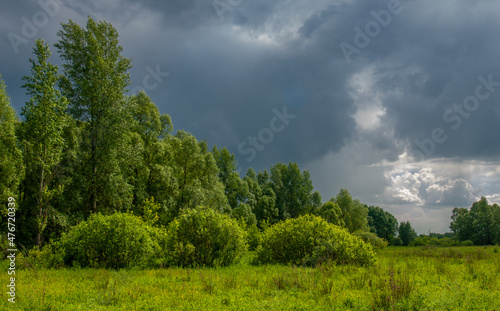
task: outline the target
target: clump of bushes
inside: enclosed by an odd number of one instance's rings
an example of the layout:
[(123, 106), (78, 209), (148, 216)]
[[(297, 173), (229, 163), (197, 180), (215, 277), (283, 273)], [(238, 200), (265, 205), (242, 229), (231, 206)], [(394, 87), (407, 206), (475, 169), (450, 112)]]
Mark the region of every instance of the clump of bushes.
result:
[(168, 227), (167, 254), (170, 265), (185, 266), (226, 266), (239, 260), (247, 249), (244, 232), (235, 219), (231, 219), (228, 215), (222, 214), (212, 209), (205, 207), (197, 207), (199, 208), (186, 210), (170, 223)]
[(28, 251), (17, 253), (16, 260), (18, 261), (20, 269), (29, 268), (43, 269), (54, 268), (60, 268), (64, 266), (64, 257), (63, 259), (64, 252), (61, 252), (58, 248), (58, 244), (54, 243), (55, 247), (51, 244), (47, 245), (40, 249), (37, 245)]
[(459, 245), (459, 241), (455, 238), (445, 237), (441, 238), (435, 237), (431, 237), (422, 235), (418, 237), (409, 245), (414, 246), (457, 246)]
[(403, 241), (400, 239), (402, 238), (396, 237), (393, 240), (392, 238), (391, 245), (394, 246), (403, 246)]
[(376, 261), (371, 245), (365, 243), (362, 239), (352, 235), (346, 230), (335, 225), (329, 223), (321, 217), (309, 215), (305, 215), (294, 219), (290, 219), (276, 224), (266, 229), (262, 235), (261, 245), (257, 249), (257, 255), (253, 263), (277, 263), (301, 265), (315, 266), (326, 261), (342, 264), (346, 263), (362, 265), (371, 265)]
[(259, 245), (260, 245), (261, 241), (262, 232), (260, 230), (256, 225), (251, 225), (253, 226), (247, 226), (246, 231), (246, 241), (250, 250), (256, 250)]
[(475, 244), (470, 240), (465, 240), (463, 241), (462, 241), (458, 244), (461, 246), (472, 246)]
[(161, 240), (164, 235), (159, 229), (148, 226), (141, 218), (127, 213), (117, 213), (107, 216), (99, 213), (91, 215), (88, 219), (71, 228), (68, 233), (63, 235), (58, 246), (63, 253), (64, 263), (68, 265), (74, 265), (84, 267), (105, 268), (146, 267), (156, 265), (161, 257)]
[(385, 240), (379, 237), (375, 234), (371, 232), (361, 231), (355, 231), (354, 235), (360, 238), (367, 243), (371, 244), (373, 248), (377, 249), (381, 249), (387, 246), (388, 242)]

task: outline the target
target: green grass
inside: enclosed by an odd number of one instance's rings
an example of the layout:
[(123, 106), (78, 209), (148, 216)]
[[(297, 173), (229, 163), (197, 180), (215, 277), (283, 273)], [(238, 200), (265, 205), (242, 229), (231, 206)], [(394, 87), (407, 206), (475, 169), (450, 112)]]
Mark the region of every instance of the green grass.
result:
[[(135, 270), (72, 269), (46, 270), (25, 269), (17, 271), (16, 282), (17, 304), (8, 303), (6, 289), (0, 304), (0, 310), (228, 310), (440, 310), (500, 310), (500, 247), (458, 247), (440, 248), (418, 247), (413, 248), (389, 247), (377, 253), (378, 262), (375, 266), (366, 268), (351, 266), (324, 266), (313, 268), (274, 265), (266, 266), (253, 266), (248, 264), (255, 253), (249, 252), (240, 264), (222, 268)], [(0, 284), (5, 290), (9, 276), (5, 272), (0, 275)], [(8, 262), (2, 261), (1, 270), (7, 272)]]

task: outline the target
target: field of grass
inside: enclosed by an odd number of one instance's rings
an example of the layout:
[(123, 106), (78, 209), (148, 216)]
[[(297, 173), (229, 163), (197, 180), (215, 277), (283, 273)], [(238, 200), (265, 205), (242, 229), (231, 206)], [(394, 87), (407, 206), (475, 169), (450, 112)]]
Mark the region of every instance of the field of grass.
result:
[(47, 270), (24, 269), (16, 271), (16, 304), (10, 303), (5, 289), (10, 277), (7, 273), (8, 261), (2, 261), (0, 279), (4, 292), (0, 305), (0, 310), (211, 310), (440, 310), (500, 310), (500, 247), (457, 247), (441, 248), (419, 247), (388, 247), (377, 254), (378, 262), (375, 266), (366, 268), (351, 266), (324, 266), (313, 268), (274, 265), (266, 266), (253, 266), (248, 263), (255, 254), (250, 251), (239, 264), (223, 268), (219, 268), (136, 270), (69, 269)]

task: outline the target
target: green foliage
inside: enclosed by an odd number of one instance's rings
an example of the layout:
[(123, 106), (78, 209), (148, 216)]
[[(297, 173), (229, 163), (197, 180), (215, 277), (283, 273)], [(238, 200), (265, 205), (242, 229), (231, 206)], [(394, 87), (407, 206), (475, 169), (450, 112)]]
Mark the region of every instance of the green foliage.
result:
[(342, 216), (342, 212), (338, 204), (337, 204), (330, 201), (325, 203), (321, 206), (321, 207), (318, 212), (318, 214), (330, 223), (337, 225), (341, 227), (345, 227), (345, 223), (341, 217)]
[(130, 142), (136, 152), (135, 156), (130, 158), (125, 165), (127, 166), (126, 173), (128, 182), (133, 186), (134, 206), (139, 205), (147, 199), (153, 197), (162, 205), (166, 205), (169, 199), (167, 194), (171, 192), (172, 185), (175, 184), (172, 179), (172, 168), (169, 164), (170, 152), (169, 147), (165, 140), (169, 137), (173, 128), (170, 116), (164, 114), (160, 114), (158, 108), (146, 94), (142, 91), (137, 94), (129, 97), (127, 101), (128, 111), (132, 120), (130, 122)]
[(20, 268), (50, 269), (48, 268), (60, 268), (64, 266), (64, 251), (60, 249), (58, 243), (54, 243), (54, 246), (50, 244), (45, 245), (42, 249), (39, 249), (38, 246), (35, 246), (29, 251), (27, 256), (20, 252), (17, 258)]
[(224, 194), (224, 187), (218, 178), (218, 168), (212, 154), (208, 151), (206, 142), (197, 140), (193, 135), (184, 131), (178, 131), (168, 142), (168, 146), (171, 151), (169, 162), (173, 170), (172, 175), (172, 179), (173, 183), (169, 193), (170, 199), (167, 204), (170, 215), (167, 222), (177, 216), (182, 209), (191, 208), (202, 205), (210, 206), (218, 210), (230, 212), (226, 197)]
[(248, 199), (249, 193), (248, 184), (240, 178), (239, 174), (236, 171), (236, 160), (234, 154), (231, 153), (225, 148), (220, 149), (214, 146), (212, 152), (219, 171), (218, 176), (224, 187), (226, 196), (228, 200), (228, 203), (233, 210)]
[(371, 232), (361, 231), (355, 231), (354, 235), (361, 238), (365, 243), (367, 243), (371, 244), (373, 248), (378, 249), (384, 248), (388, 245), (388, 241), (385, 240), (379, 237), (375, 234)]
[(368, 213), (368, 209), (366, 205), (362, 204), (359, 200), (353, 200), (353, 199), (347, 189), (341, 189), (339, 193), (336, 198), (332, 198), (330, 201), (336, 203), (340, 208), (342, 212), (341, 217), (345, 224), (345, 227), (352, 233), (359, 230), (365, 231), (369, 231), (367, 217)]
[(401, 238), (397, 237), (395, 238), (391, 241), (391, 245), (394, 246), (403, 246), (403, 242)]
[(398, 221), (393, 215), (379, 207), (369, 206), (368, 209), (368, 224), (370, 231), (376, 233), (379, 237), (384, 239), (390, 241), (395, 237), (398, 230)]
[(133, 202), (132, 187), (126, 180), (126, 171), (129, 167), (128, 162), (137, 160), (137, 151), (133, 148), (129, 132), (130, 126), (129, 115), (124, 94), (130, 82), (128, 71), (131, 67), (131, 60), (121, 56), (122, 48), (119, 44), (117, 31), (111, 24), (104, 21), (95, 22), (90, 16), (84, 29), (71, 20), (62, 25), (62, 30), (58, 31), (59, 40), (55, 45), (63, 62), (64, 75), (60, 83), (63, 93), (69, 100), (69, 111), (74, 118), (83, 122), (82, 136), (76, 174), (80, 182), (78, 195), (80, 207), (87, 215), (91, 212), (111, 212), (129, 208)]
[(253, 212), (260, 227), (262, 228), (262, 222), (269, 221), (273, 223), (278, 221), (279, 211), (276, 205), (276, 195), (273, 190), (268, 176), (259, 182), (259, 179), (253, 169), (249, 168), (243, 180), (247, 183), (249, 191), (247, 204), (251, 206)]
[(476, 245), (491, 245), (500, 242), (500, 206), (496, 204), (490, 205), (483, 196), (479, 201), (473, 203), (469, 211), (467, 208), (454, 208), (451, 216), (452, 220), (450, 227), (460, 241), (471, 240)]
[(30, 59), (32, 75), (23, 77), (26, 82), (23, 86), (31, 97), (22, 110), (22, 115), (26, 118), (21, 127), (21, 143), (26, 169), (26, 179), (24, 184), (25, 198), (24, 207), (34, 209), (30, 212), (36, 215), (36, 244), (41, 248), (42, 235), (48, 223), (49, 213), (52, 208), (51, 202), (53, 198), (62, 194), (64, 185), (53, 182), (58, 173), (64, 149), (66, 145), (64, 138), (64, 130), (68, 117), (65, 112), (68, 104), (66, 98), (55, 88), (59, 79), (58, 67), (49, 63), (48, 59), (51, 55), (48, 45), (42, 40), (36, 40), (34, 50), (37, 60)]
[(450, 228), (455, 234), (460, 241), (463, 241), (471, 238), (473, 231), (472, 225), (473, 221), (472, 214), (469, 214), (468, 208), (454, 208), (452, 212)]
[[(248, 253), (239, 264), (217, 269), (209, 268), (185, 269), (179, 268), (138, 270), (134, 269), (109, 270), (99, 269), (27, 269), (19, 271), (21, 286), (16, 286), (16, 304), (11, 303), (6, 299), (0, 300), (0, 309), (7, 310), (213, 310), (315, 310), (448, 310), (467, 311), (496, 310), (500, 309), (497, 289), (500, 283), (500, 272), (498, 265), (500, 254), (494, 247), (467, 247), (447, 248), (425, 247), (403, 248), (389, 247), (378, 252), (378, 261), (374, 266), (361, 267), (349, 265), (322, 265), (316, 268), (275, 265), (258, 266), (248, 265), (254, 253)], [(3, 273), (0, 277), (0, 283), (9, 284), (10, 275)], [(7, 271), (9, 262), (5, 260), (0, 262), (0, 269)]]
[(411, 226), (410, 222), (408, 221), (406, 222), (401, 222), (398, 230), (399, 232), (399, 238), (401, 239), (403, 246), (409, 246), (412, 242), (417, 236), (416, 232), (414, 230)]
[(105, 216), (99, 213), (91, 215), (87, 221), (84, 221), (71, 228), (70, 231), (61, 238), (61, 248), (64, 253), (64, 262), (68, 265), (85, 267), (102, 268), (146, 267), (151, 266), (161, 252), (160, 246), (163, 242), (161, 240), (162, 235), (159, 231), (160, 229), (150, 227), (138, 217), (127, 213), (115, 213), (109, 216)]
[(392, 267), (388, 270), (388, 277), (383, 279), (379, 279), (379, 283), (377, 287), (381, 289), (381, 291), (375, 293), (373, 299), (373, 309), (384, 310), (390, 309), (395, 310), (398, 304), (398, 302), (409, 298), (413, 288), (412, 284), (409, 278), (407, 273), (401, 271), (398, 276)]
[(250, 251), (256, 250), (261, 243), (262, 237), (262, 231), (255, 225), (251, 225), (247, 226), (245, 231), (246, 235), (246, 241), (248, 245)]
[[(275, 207), (278, 209), (280, 221), (290, 218), (294, 218), (309, 213), (314, 213), (321, 206), (321, 198), (318, 191), (314, 192), (312, 183), (308, 170), (301, 172), (297, 164), (291, 162), (287, 165), (278, 163), (271, 167), (270, 182), (271, 187), (276, 195)], [(267, 182), (266, 178), (261, 178), (260, 184)]]
[(8, 249), (12, 248), (9, 245), (10, 241), (8, 240), (8, 236), (9, 235), (0, 233), (0, 254), (1, 258), (6, 258), (8, 255)]
[(375, 263), (375, 258), (371, 247), (359, 238), (351, 235), (344, 229), (329, 223), (321, 217), (306, 215), (278, 223), (266, 229), (263, 234), (261, 245), (257, 250), (256, 262), (263, 263), (289, 263), (297, 265), (316, 265), (324, 261), (331, 261), (335, 263), (351, 263), (363, 265), (369, 265)]
[(169, 255), (169, 264), (179, 266), (226, 266), (238, 261), (247, 249), (244, 237), (245, 235), (243, 230), (238, 224), (236, 220), (232, 219), (228, 216), (206, 207), (200, 207), (192, 209), (186, 209), (175, 219), (168, 225), (168, 237), (167, 248)]
[(449, 233), (443, 234), (430, 233), (429, 235), (422, 234), (415, 238), (411, 244), (411, 246), (426, 246), (424, 245), (431, 246), (459, 246), (459, 241), (455, 238), (453, 234)]
[(15, 132), (16, 126), (18, 122), (14, 108), (11, 106), (9, 98), (6, 91), (6, 86), (0, 75), (0, 212), (3, 217), (7, 212), (7, 203), (8, 197), (13, 197), (17, 192), (18, 186), (24, 176), (24, 167), (22, 159), (22, 155), (17, 145), (17, 140)]
[(147, 199), (145, 200), (143, 205), (141, 205), (142, 218), (148, 225), (153, 226), (155, 225), (159, 218), (157, 211), (161, 209), (161, 205), (160, 204), (155, 202), (154, 198), (150, 198), (152, 199)]
[(233, 218), (238, 219), (242, 219), (245, 224), (250, 226), (251, 225), (256, 225), (257, 223), (256, 217), (251, 208), (248, 204), (244, 203), (240, 203), (235, 209), (234, 208), (231, 214)]
[(460, 246), (472, 246), (475, 244), (470, 240), (465, 240), (460, 242)]
[(493, 240), (492, 242), (496, 245), (500, 245), (500, 207), (498, 204), (494, 204), (491, 206), (490, 213), (491, 220), (490, 229), (491, 235)]

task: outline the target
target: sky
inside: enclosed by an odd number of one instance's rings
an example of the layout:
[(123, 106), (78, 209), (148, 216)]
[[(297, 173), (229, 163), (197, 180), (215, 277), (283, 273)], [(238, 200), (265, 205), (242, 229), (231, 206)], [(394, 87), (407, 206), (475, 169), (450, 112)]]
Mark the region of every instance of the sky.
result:
[(132, 59), (130, 94), (144, 89), (163, 113), (171, 115), (175, 130), (185, 129), (210, 145), (223, 146), (235, 154), (242, 176), (250, 166), (258, 172), (276, 163), (296, 162), (302, 170), (309, 170), (315, 189), (320, 191), (324, 201), (336, 196), (341, 188), (347, 188), (353, 197), (369, 205), (379, 206), (390, 212), (400, 221), (410, 221), (417, 233), (448, 232), (453, 207), (469, 207), (483, 195), (492, 203), (500, 203), (500, 78), (499, 1), (489, 0), (193, 0), (83, 0), (2, 1), (0, 13), (0, 73), (5, 81), (13, 105), (19, 114), (27, 99), (21, 78), (30, 73), (29, 63), (35, 38), (44, 38), (51, 46), (53, 63), (60, 65), (55, 44), (61, 25), (70, 19), (84, 26), (88, 17), (109, 22), (118, 30), (124, 56)]

